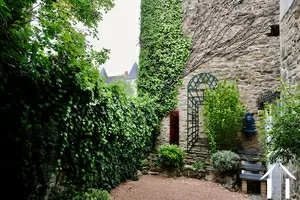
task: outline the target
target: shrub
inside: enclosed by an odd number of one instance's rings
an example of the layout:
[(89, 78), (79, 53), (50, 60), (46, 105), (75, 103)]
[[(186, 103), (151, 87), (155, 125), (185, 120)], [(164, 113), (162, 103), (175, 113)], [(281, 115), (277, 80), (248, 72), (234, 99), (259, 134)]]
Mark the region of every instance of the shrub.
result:
[(69, 200), (73, 200), (78, 194), (75, 189), (76, 187), (73, 185), (67, 185), (66, 187), (56, 186), (55, 187), (51, 189), (51, 192), (48, 199), (51, 200), (64, 200), (62, 199)]
[(209, 141), (212, 151), (215, 152), (218, 150), (232, 150), (236, 149), (237, 132), (242, 129), (242, 118), (245, 112), (245, 108), (239, 101), (239, 95), (237, 86), (233, 83), (228, 83), (224, 82), (218, 84), (218, 87), (214, 89), (212, 88), (207, 89), (205, 94), (204, 115), (204, 125), (206, 133), (209, 137)]
[(194, 163), (191, 165), (195, 168), (200, 169), (204, 169), (205, 168), (205, 164), (201, 162), (197, 162), (199, 163)]
[(184, 156), (184, 152), (181, 148), (176, 145), (163, 145), (159, 147), (158, 151), (159, 155), (159, 159), (161, 163), (162, 164), (168, 167), (178, 167), (182, 165), (183, 163)]
[(71, 185), (70, 186), (64, 187), (57, 186), (53, 188), (49, 197), (49, 200), (111, 200), (109, 193), (105, 190), (99, 189), (90, 188), (86, 190), (88, 191), (82, 192), (77, 192), (75, 186)]
[(265, 111), (264, 115), (260, 121), (260, 126), (262, 134), (265, 150), (266, 148), (266, 154), (271, 161), (271, 162), (275, 162), (279, 160), (282, 162), (287, 162), (293, 160), (295, 163), (300, 162), (300, 150), (299, 152), (300, 144), (300, 105), (299, 101), (300, 97), (300, 85), (296, 86), (291, 86), (287, 87), (284, 83), (280, 91), (281, 97), (277, 100), (276, 104), (265, 105)]
[(81, 198), (78, 199), (85, 200), (111, 200), (109, 193), (105, 190), (100, 189), (96, 189), (90, 188), (91, 189), (87, 189), (89, 190), (83, 194)]
[(215, 153), (211, 156), (211, 161), (212, 165), (216, 171), (222, 172), (233, 171), (238, 169), (239, 163), (239, 156), (233, 152), (224, 150), (225, 151), (219, 151)]

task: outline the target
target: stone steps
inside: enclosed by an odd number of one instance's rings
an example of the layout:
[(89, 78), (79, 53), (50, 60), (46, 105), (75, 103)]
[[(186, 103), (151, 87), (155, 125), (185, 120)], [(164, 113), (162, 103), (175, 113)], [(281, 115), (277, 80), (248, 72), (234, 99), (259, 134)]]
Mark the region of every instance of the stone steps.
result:
[(260, 164), (240, 164), (239, 168), (243, 170), (256, 172), (261, 171), (266, 171), (266, 169), (264, 165)]
[(209, 145), (205, 144), (202, 144), (198, 143), (200, 144), (195, 144), (191, 147), (193, 148), (197, 147), (201, 148), (202, 147), (209, 148)]
[(245, 161), (249, 162), (256, 163), (262, 162), (263, 158), (261, 156), (257, 155), (246, 155), (242, 154), (241, 156), (240, 154), (240, 159), (241, 161)]
[(254, 181), (266, 181), (265, 177), (263, 180), (260, 180), (260, 177), (261, 179), (263, 175), (259, 174), (253, 174), (243, 173), (245, 174), (240, 174), (240, 179), (242, 179)]
[(209, 154), (210, 152), (210, 150), (209, 149), (204, 147), (199, 148), (195, 147), (197, 148), (193, 148), (187, 153), (191, 154), (195, 154), (202, 153)]
[(205, 159), (209, 157), (210, 157), (211, 153), (209, 149), (209, 147), (208, 138), (198, 138), (192, 146), (192, 147), (188, 152), (187, 154), (192, 157), (193, 160), (199, 161), (201, 159)]
[(240, 159), (240, 165), (239, 167), (242, 173), (244, 173), (243, 172), (256, 174), (257, 172), (264, 173), (266, 170), (265, 166), (263, 164), (263, 158), (261, 155), (262, 152), (258, 150), (242, 149), (244, 150), (238, 150), (238, 152)]
[(193, 146), (209, 146), (209, 142), (207, 138), (198, 138), (193, 144)]
[(238, 154), (253, 155), (258, 155), (263, 154), (263, 151), (262, 151), (258, 149), (239, 149), (238, 152)]
[(209, 157), (211, 155), (207, 153), (195, 153), (193, 154), (188, 154), (194, 158), (192, 159), (198, 160), (205, 159)]

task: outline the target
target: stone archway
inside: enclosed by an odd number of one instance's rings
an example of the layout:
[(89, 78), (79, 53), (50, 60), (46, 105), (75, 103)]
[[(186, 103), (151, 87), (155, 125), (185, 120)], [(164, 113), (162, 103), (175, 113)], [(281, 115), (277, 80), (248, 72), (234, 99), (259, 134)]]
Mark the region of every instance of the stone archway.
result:
[(189, 82), (187, 90), (188, 93), (187, 104), (187, 151), (188, 151), (192, 148), (194, 143), (199, 136), (200, 130), (200, 119), (201, 105), (203, 105), (205, 96), (205, 90), (208, 88), (215, 88), (217, 85), (218, 80), (216, 77), (209, 73), (201, 73), (199, 74), (194, 76)]

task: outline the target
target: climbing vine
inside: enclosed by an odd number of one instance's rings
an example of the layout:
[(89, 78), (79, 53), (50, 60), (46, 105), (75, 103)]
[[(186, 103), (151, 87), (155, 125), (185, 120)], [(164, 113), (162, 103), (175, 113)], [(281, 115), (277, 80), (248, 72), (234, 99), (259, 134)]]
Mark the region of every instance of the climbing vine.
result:
[(176, 107), (177, 103), (178, 85), (172, 85), (171, 83), (175, 82), (182, 73), (183, 72), (185, 63), (188, 58), (191, 44), (190, 39), (184, 37), (182, 28), (182, 1), (178, 0), (142, 0), (141, 5), (141, 34), (140, 39), (141, 47), (139, 63), (139, 78), (137, 83), (138, 89), (138, 95), (148, 94), (151, 98), (155, 100), (158, 116), (161, 118), (165, 116), (168, 112)]
[(151, 134), (158, 122), (151, 101), (145, 98), (141, 99), (134, 99), (125, 93), (125, 88), (120, 85), (114, 85), (106, 86), (100, 81), (98, 87), (99, 92), (95, 92), (94, 96), (89, 99), (83, 99), (81, 94), (77, 93), (70, 98), (67, 107), (67, 112), (63, 119), (61, 126), (62, 133), (60, 153), (57, 167), (59, 171), (63, 173), (72, 184), (87, 187), (103, 188), (109, 190), (116, 186), (121, 182), (134, 176), (144, 155), (151, 147)]
[[(112, 0), (64, 0), (56, 1), (42, 0), (37, 2), (33, 0), (15, 1), (0, 0), (0, 73), (0, 112), (2, 133), (1, 138), (1, 160), (3, 171), (2, 181), (5, 182), (2, 195), (11, 199), (28, 200), (42, 200), (49, 192), (50, 178), (57, 177), (55, 183), (61, 183), (66, 188), (70, 185), (75, 186), (76, 192), (84, 193), (93, 190), (87, 188), (110, 189), (122, 181), (135, 175), (137, 168), (145, 153), (151, 146), (152, 131), (158, 123), (152, 100), (146, 97), (134, 99), (127, 95), (121, 85), (114, 85), (108, 86), (99, 79), (99, 72), (94, 64), (101, 65), (107, 60), (109, 51), (105, 49), (99, 52), (93, 50), (85, 41), (85, 35), (95, 35), (97, 22), (101, 19), (102, 13), (112, 8), (113, 4)], [(88, 28), (84, 30), (75, 28), (79, 21)]]

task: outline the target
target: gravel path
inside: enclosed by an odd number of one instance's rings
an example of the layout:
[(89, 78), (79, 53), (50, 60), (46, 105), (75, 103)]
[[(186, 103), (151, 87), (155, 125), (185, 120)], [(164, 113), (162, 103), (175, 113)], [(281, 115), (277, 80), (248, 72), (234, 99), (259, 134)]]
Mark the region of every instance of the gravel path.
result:
[(243, 200), (248, 198), (241, 193), (231, 192), (217, 184), (212, 182), (201, 180), (186, 178), (169, 178), (158, 176), (145, 175), (140, 177), (139, 181), (129, 181), (112, 190), (111, 195), (113, 200)]

